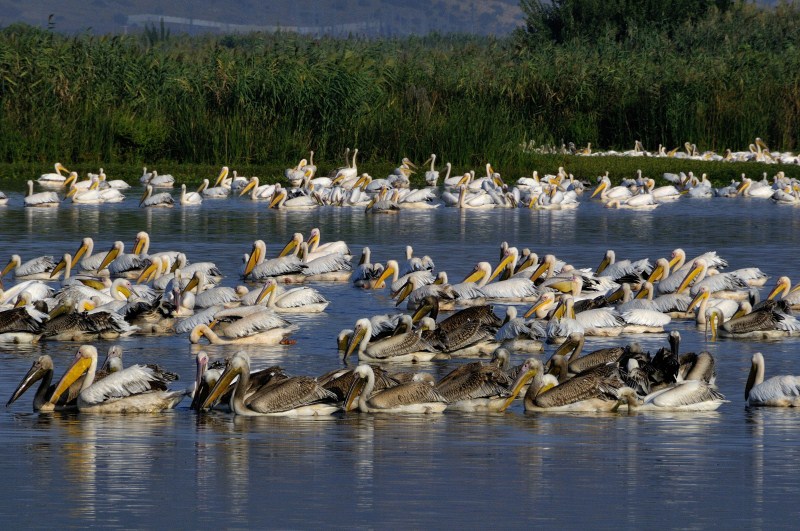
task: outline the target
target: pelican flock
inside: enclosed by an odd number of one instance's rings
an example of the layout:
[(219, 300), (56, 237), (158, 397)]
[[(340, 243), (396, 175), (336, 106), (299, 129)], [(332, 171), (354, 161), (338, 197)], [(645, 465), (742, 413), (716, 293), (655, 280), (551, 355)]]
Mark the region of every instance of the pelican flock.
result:
[[(436, 271), (435, 257), (413, 255), (377, 257), (365, 246), (357, 265), (346, 241), (324, 241), (324, 228), (313, 227), (307, 234), (296, 233), (287, 244), (259, 239), (245, 249), (241, 276), (231, 285), (214, 262), (192, 260), (185, 250), (150, 250), (150, 234), (137, 232), (129, 254), (122, 239), (96, 254), (93, 239), (84, 237), (74, 257), (64, 250), (59, 264), (49, 255), (27, 260), (13, 254), (1, 275), (12, 273), (16, 284), (3, 287), (0, 314), (0, 341), (6, 344), (60, 341), (76, 342), (76, 357), (55, 385), (54, 359), (44, 355), (37, 359), (9, 400), (9, 407), (39, 381), (33, 402), (36, 411), (75, 409), (84, 413), (155, 412), (176, 407), (187, 394), (196, 410), (223, 409), (245, 416), (323, 416), (360, 413), (438, 414), (446, 411), (503, 412), (513, 408), (528, 412), (713, 412), (730, 401), (717, 389), (715, 359), (709, 352), (681, 353), (680, 335), (672, 326), (681, 319), (715, 342), (720, 338), (774, 341), (800, 335), (800, 324), (791, 313), (799, 305), (789, 277), (780, 276), (763, 302), (755, 295), (770, 279), (756, 265), (728, 271), (728, 262), (711, 250), (689, 259), (683, 249), (663, 249), (660, 255), (621, 257), (609, 249), (598, 268), (499, 241), (500, 255), (482, 257), (456, 271)], [(435, 153), (424, 165), (427, 188), (411, 190), (409, 178), (417, 166), (407, 158), (385, 179), (357, 172), (355, 149), (345, 165), (327, 177), (316, 177), (316, 166), (304, 159), (286, 171), (286, 184), (260, 184), (259, 178), (229, 177), (225, 166), (211, 188), (207, 178), (197, 192), (188, 193), (183, 182), (178, 202), (166, 191), (176, 179), (144, 170), (140, 207), (206, 206), (205, 198), (265, 200), (253, 207), (299, 212), (326, 207), (359, 207), (370, 215), (440, 207), (482, 211), (496, 208), (577, 209), (587, 184), (560, 169), (556, 174), (521, 178), (508, 186), (489, 163), (484, 174), (450, 177), (451, 164), (440, 190)], [(351, 317), (331, 348), (331, 370), (321, 375), (290, 375), (278, 367), (258, 367), (261, 349), (278, 349), (301, 357), (303, 349), (294, 338), (312, 315), (340, 316), (335, 291), (350, 284), (359, 296), (385, 301), (387, 314)], [(216, 366), (205, 352), (197, 353), (197, 377), (192, 388), (177, 387), (174, 373), (143, 364), (122, 369), (112, 355), (113, 372), (98, 372), (97, 343), (138, 335), (183, 336), (189, 344), (234, 345), (237, 350)], [(591, 198), (610, 208), (645, 210), (711, 193), (705, 176), (666, 174), (667, 187), (639, 174), (615, 187), (607, 175), (601, 176)], [(69, 197), (75, 205), (123, 202), (125, 198), (100, 175), (79, 182), (58, 163), (55, 174), (43, 175), (37, 183), (53, 191), (35, 193), (32, 179), (24, 203), (30, 207), (56, 206)], [(744, 393), (747, 406), (793, 406), (800, 403), (800, 389), (794, 376), (764, 377), (764, 356), (756, 353)], [(786, 204), (800, 186), (779, 173), (772, 181), (743, 178), (731, 194)], [(455, 364), (454, 370), (439, 379), (430, 371), (403, 372), (403, 368)], [(641, 333), (663, 338), (661, 349), (648, 353), (636, 342)], [(605, 338), (606, 346), (583, 352), (597, 337)], [(286, 289), (288, 283), (309, 284)]]

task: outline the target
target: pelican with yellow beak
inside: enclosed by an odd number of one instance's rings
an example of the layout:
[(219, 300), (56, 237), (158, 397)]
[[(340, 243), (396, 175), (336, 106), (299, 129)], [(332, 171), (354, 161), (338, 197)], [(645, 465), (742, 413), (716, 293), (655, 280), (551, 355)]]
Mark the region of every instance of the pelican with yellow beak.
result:
[[(247, 311), (244, 316), (225, 326), (213, 326), (219, 330), (219, 335), (209, 325), (199, 324), (193, 328), (190, 334), (190, 343), (197, 344), (203, 336), (212, 344), (255, 344), (268, 346), (281, 344), (292, 333), (298, 330), (298, 326), (290, 323), (267, 308), (261, 307), (247, 307), (252, 309)], [(220, 313), (216, 313), (215, 319), (220, 320)]]
[(304, 265), (301, 259), (294, 255), (289, 255), (267, 260), (265, 259), (266, 253), (266, 243), (262, 240), (256, 240), (254, 243), (245, 265), (242, 275), (244, 279), (257, 281), (264, 280), (271, 277), (275, 277), (280, 280), (288, 280), (292, 282), (305, 282), (305, 275), (303, 275)]
[(139, 206), (146, 208), (172, 208), (174, 205), (174, 200), (168, 192), (164, 192), (153, 194), (153, 185), (147, 184), (144, 192), (140, 200)]
[(259, 178), (254, 176), (250, 178), (249, 182), (242, 189), (239, 194), (239, 196), (243, 196), (250, 192), (250, 198), (253, 200), (271, 200), (273, 197), (276, 191), (280, 189), (280, 184), (271, 184), (259, 185)]
[(251, 381), (250, 356), (243, 351), (239, 351), (231, 358), (216, 384), (200, 408), (206, 409), (228, 391), (231, 385), (235, 386), (230, 401), (231, 410), (237, 415), (248, 416), (328, 416), (340, 410), (336, 402), (336, 395), (322, 387), (313, 377), (290, 377), (274, 382), (270, 381), (247, 399), (246, 394)]
[(379, 361), (414, 362), (429, 361), (439, 354), (434, 347), (422, 338), (420, 331), (409, 331), (391, 336), (371, 343), (372, 333), (372, 325), (369, 319), (359, 319), (356, 324), (348, 346), (342, 358), (347, 359), (354, 351), (358, 351), (359, 361)]
[(0, 279), (13, 270), (15, 279), (20, 280), (52, 280), (60, 276), (58, 271), (51, 277), (56, 266), (52, 256), (41, 256), (27, 261), (23, 263), (19, 255), (14, 254), (0, 274)]
[(78, 410), (82, 412), (95, 413), (152, 413), (174, 408), (187, 395), (186, 391), (169, 391), (166, 386), (177, 377), (173, 374), (162, 371), (152, 366), (134, 365), (111, 374), (95, 383), (98, 353), (96, 347), (89, 345), (82, 345), (78, 350), (72, 365), (66, 372), (57, 385), (48, 402), (42, 405), (41, 412), (53, 411), (60, 397), (79, 378), (86, 372), (77, 401)]
[(264, 287), (256, 299), (256, 304), (262, 304), (266, 298), (266, 306), (274, 311), (278, 313), (319, 313), (324, 311), (330, 303), (320, 292), (313, 288), (306, 287), (302, 287), (280, 292), (275, 278), (268, 278)]
[(527, 278), (515, 277), (495, 282), (490, 282), (513, 262), (514, 252), (507, 252), (506, 256), (492, 272), (490, 264), (486, 262), (479, 262), (468, 276), (464, 279), (463, 283), (476, 283), (476, 287), (483, 293), (485, 298), (495, 300), (507, 302), (532, 302), (539, 298), (539, 294), (533, 282)]
[[(70, 174), (69, 170), (59, 162), (56, 162), (54, 166), (56, 172), (42, 174), (37, 181), (39, 185), (45, 188), (61, 188), (69, 185), (75, 179), (73, 178), (71, 182), (68, 175), (67, 177), (60, 172), (64, 172)], [(76, 173), (75, 177), (77, 177)]]

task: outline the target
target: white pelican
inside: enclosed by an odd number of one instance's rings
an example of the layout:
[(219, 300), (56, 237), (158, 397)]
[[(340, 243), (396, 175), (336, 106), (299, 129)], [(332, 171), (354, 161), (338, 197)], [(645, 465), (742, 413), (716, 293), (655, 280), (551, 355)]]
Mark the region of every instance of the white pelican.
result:
[(239, 196), (243, 196), (249, 192), (251, 200), (272, 200), (276, 190), (280, 189), (280, 184), (271, 184), (259, 185), (259, 177), (251, 177), (248, 183), (240, 191)]
[(292, 255), (265, 260), (266, 250), (266, 243), (262, 240), (256, 240), (244, 268), (242, 276), (246, 279), (257, 280), (265, 280), (270, 277), (277, 277), (293, 281), (303, 282), (306, 279), (303, 273), (304, 265), (299, 257)]
[(202, 405), (203, 410), (208, 407), (228, 390), (238, 375), (230, 402), (231, 409), (235, 414), (245, 416), (321, 416), (330, 415), (341, 409), (335, 404), (336, 395), (322, 387), (315, 379), (308, 377), (292, 377), (274, 382), (270, 381), (247, 399), (246, 395), (250, 382), (250, 359), (247, 353), (240, 351), (233, 356), (211, 392)]
[(73, 203), (84, 204), (100, 204), (103, 202), (100, 194), (99, 186), (99, 182), (95, 177), (91, 181), (89, 186), (81, 188), (73, 184), (70, 189), (65, 198), (71, 198)]
[(281, 210), (309, 210), (318, 208), (320, 205), (319, 197), (314, 191), (309, 195), (302, 195), (289, 199), (288, 192), (284, 189), (276, 189), (274, 195), (270, 203), (269, 207)]
[(619, 388), (618, 393), (620, 403), (626, 405), (629, 411), (697, 412), (717, 410), (723, 404), (728, 402), (718, 390), (715, 385), (699, 380), (690, 380), (672, 384), (664, 388), (650, 393), (643, 397), (637, 395), (636, 391), (629, 387)]
[(439, 172), (434, 169), (436, 158), (436, 154), (430, 154), (430, 170), (425, 171), (425, 180), (428, 186), (433, 187), (438, 186)]
[(182, 296), (195, 289), (195, 308), (205, 308), (217, 305), (221, 305), (229, 307), (234, 307), (239, 305), (241, 301), (241, 297), (238, 291), (234, 288), (223, 286), (217, 286), (209, 281), (204, 271), (195, 271), (187, 284), (182, 291)]
[(764, 198), (762, 199), (771, 198), (775, 191), (768, 182), (760, 181), (754, 183), (751, 178), (743, 177), (737, 192), (745, 197)]
[(139, 204), (140, 207), (162, 207), (170, 208), (174, 206), (174, 201), (171, 195), (167, 192), (153, 194), (153, 185), (147, 184)]
[(607, 171), (606, 174), (598, 179), (599, 183), (595, 190), (592, 194), (590, 198), (593, 198), (599, 194), (601, 199), (606, 202), (613, 200), (617, 200), (624, 201), (632, 196), (631, 190), (624, 186), (618, 186), (612, 187)]
[(14, 276), (17, 280), (49, 280), (56, 266), (52, 256), (41, 256), (30, 260), (23, 263), (20, 256), (15, 254), (11, 258), (9, 262), (0, 274), (0, 279), (13, 270)]
[(203, 199), (200, 193), (196, 192), (191, 192), (187, 193), (186, 188), (186, 183), (181, 184), (181, 189), (180, 204), (185, 206), (189, 206), (198, 205), (202, 204)]
[(391, 413), (417, 413), (426, 414), (439, 413), (445, 410), (447, 406), (447, 400), (429, 384), (419, 381), (413, 381), (373, 393), (375, 385), (375, 372), (369, 365), (361, 364), (355, 370), (355, 379), (350, 390), (345, 398), (344, 411), (350, 410), (354, 401), (358, 398), (358, 409), (364, 413), (376, 412)]
[(483, 293), (486, 298), (511, 302), (520, 302), (537, 300), (539, 294), (534, 284), (530, 279), (518, 277), (496, 282), (489, 282), (499, 275), (502, 270), (513, 262), (514, 251), (510, 251), (493, 272), (488, 262), (479, 262), (468, 276), (464, 279), (463, 283), (477, 282), (476, 287)]
[(175, 179), (171, 174), (159, 175), (154, 169), (150, 175), (147, 181), (144, 181), (143, 184), (149, 185), (155, 188), (169, 188), (174, 187)]
[(778, 294), (782, 294), (780, 300), (785, 301), (793, 310), (800, 309), (800, 285), (798, 285), (793, 288), (789, 277), (785, 276), (781, 276), (777, 281), (775, 286), (768, 296), (768, 299), (775, 299)]
[(420, 278), (420, 284), (429, 284), (434, 282), (435, 278), (431, 272), (427, 270), (417, 271), (412, 271), (406, 275), (400, 276), (399, 272), (400, 268), (397, 260), (388, 260), (382, 273), (372, 287), (374, 289), (380, 289), (386, 286), (384, 283), (389, 277), (392, 277), (390, 288), (392, 292), (396, 292), (403, 288), (412, 275)]
[(268, 346), (281, 344), (292, 333), (298, 329), (297, 325), (292, 325), (267, 308), (260, 307), (258, 311), (245, 316), (238, 320), (224, 327), (218, 336), (208, 325), (200, 324), (193, 328), (190, 335), (190, 343), (198, 343), (202, 337), (206, 337), (211, 344), (256, 344)]
[(763, 355), (758, 351), (752, 357), (751, 367), (745, 389), (745, 399), (748, 406), (798, 407), (800, 407), (800, 377), (789, 375), (774, 376), (765, 381), (765, 364)]
[(61, 172), (71, 173), (60, 162), (56, 162), (54, 166), (55, 170), (55, 173), (46, 173), (41, 175), (37, 181), (41, 186), (49, 188), (60, 188), (64, 186), (67, 179)]
[(734, 272), (722, 273), (714, 275), (707, 275), (708, 267), (706, 259), (696, 259), (691, 269), (687, 272), (677, 290), (677, 293), (681, 293), (691, 285), (690, 293), (695, 296), (699, 291), (700, 287), (706, 286), (712, 294), (719, 298), (727, 298), (739, 300), (746, 299), (749, 295), (748, 290), (749, 284)]
[(347, 166), (339, 168), (334, 172), (333, 179), (334, 182), (343, 182), (357, 178), (358, 174), (356, 158), (359, 149), (355, 148), (353, 152), (352, 162), (348, 160), (347, 152), (345, 156)]
[(176, 377), (151, 366), (135, 365), (113, 373), (95, 383), (98, 353), (96, 347), (89, 345), (82, 345), (78, 350), (73, 363), (59, 382), (48, 402), (42, 406), (42, 411), (53, 411), (57, 400), (82, 374), (86, 372), (77, 401), (77, 406), (80, 412), (101, 413), (152, 413), (174, 408), (186, 396), (186, 391), (168, 391), (166, 385)]
[(98, 177), (100, 181), (100, 188), (103, 189), (107, 189), (107, 188), (119, 190), (126, 190), (130, 188), (130, 185), (126, 181), (118, 179), (112, 180), (107, 180), (107, 176), (104, 172), (103, 168), (100, 168)]
[(712, 303), (710, 300), (710, 292), (708, 286), (701, 286), (696, 295), (688, 305), (687, 311), (691, 311), (696, 307), (695, 316), (695, 321), (698, 326), (705, 326), (707, 323), (707, 318), (709, 306), (719, 308), (722, 313), (723, 322), (729, 320), (736, 314), (739, 309), (739, 305), (734, 301), (730, 299), (715, 299)]
[(24, 203), (26, 207), (36, 207), (41, 208), (54, 207), (58, 207), (61, 201), (55, 192), (45, 192), (33, 193), (33, 181), (29, 179), (27, 183), (28, 191), (24, 199)]
[(228, 174), (228, 167), (224, 165), (213, 187), (209, 187), (210, 183), (208, 179), (203, 179), (203, 184), (200, 190), (204, 198), (212, 198), (216, 199), (223, 198), (227, 198), (231, 192), (231, 187), (223, 185)]
[(279, 294), (277, 283), (274, 278), (269, 278), (261, 292), (257, 295), (256, 304), (261, 304), (265, 297), (267, 297), (266, 304), (267, 307), (278, 313), (319, 313), (324, 311), (330, 303), (320, 292), (315, 289), (307, 287), (302, 287), (280, 292)]

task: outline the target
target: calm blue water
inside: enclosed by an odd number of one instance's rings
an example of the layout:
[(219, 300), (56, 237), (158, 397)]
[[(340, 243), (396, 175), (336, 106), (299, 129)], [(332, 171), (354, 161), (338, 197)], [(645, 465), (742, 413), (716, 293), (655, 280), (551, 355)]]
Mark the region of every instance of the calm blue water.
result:
[[(743, 391), (752, 352), (763, 351), (768, 375), (800, 372), (799, 339), (765, 342), (721, 340), (710, 344), (690, 323), (674, 322), (686, 350), (707, 349), (718, 358), (718, 385), (730, 402), (712, 414), (525, 415), (520, 404), (504, 415), (445, 414), (431, 417), (369, 416), (358, 414), (319, 420), (240, 418), (218, 412), (197, 416), (184, 404), (165, 414), (97, 417), (74, 414), (37, 415), (31, 412), (29, 395), (0, 413), (0, 437), (5, 456), (0, 462), (0, 516), (9, 528), (95, 525), (107, 528), (268, 527), (520, 527), (532, 524), (605, 527), (761, 528), (794, 527), (799, 515), (796, 470), (800, 462), (796, 411), (745, 411)], [(596, 267), (609, 247), (621, 258), (668, 257), (674, 247), (683, 247), (691, 257), (713, 248), (730, 261), (730, 267), (759, 266), (774, 279), (783, 274), (800, 281), (796, 251), (800, 238), (800, 210), (756, 200), (686, 200), (643, 213), (607, 210), (588, 202), (573, 212), (498, 211), (464, 212), (448, 209), (391, 216), (365, 216), (363, 211), (328, 208), (306, 214), (268, 211), (265, 204), (236, 199), (204, 203), (200, 208), (148, 211), (137, 209), (138, 190), (124, 204), (95, 207), (66, 204), (54, 211), (23, 210), (18, 192), (0, 212), (0, 267), (15, 252), (25, 259), (42, 254), (75, 253), (83, 236), (92, 236), (101, 251), (120, 238), (130, 247), (139, 230), (151, 232), (153, 251), (181, 249), (194, 261), (215, 260), (226, 274), (225, 285), (237, 285), (242, 256), (257, 237), (266, 240), (269, 253), (277, 253), (293, 233), (321, 227), (324, 240), (345, 239), (355, 254), (369, 244), (375, 262), (403, 258), (405, 245), (434, 258), (438, 270), (447, 270), (452, 282), (461, 280), (480, 259), (497, 263), (501, 240), (542, 254), (553, 253), (579, 267)], [(315, 285), (333, 302), (323, 315), (293, 318), (302, 326), (292, 347), (248, 347), (256, 367), (279, 363), (292, 373), (319, 375), (339, 365), (334, 336), (361, 317), (393, 310), (386, 293), (361, 291), (346, 285)], [(179, 385), (191, 384), (196, 350), (186, 336), (123, 339), (125, 363), (156, 362), (182, 375)], [(0, 351), (0, 396), (6, 400), (38, 354), (51, 353), (59, 375), (70, 361), (78, 345), (45, 342), (31, 347), (4, 346)], [(440, 377), (460, 361), (430, 363), (422, 367)], [(667, 344), (663, 335), (638, 340), (651, 351)], [(236, 347), (203, 346), (212, 358), (236, 352)], [(587, 348), (627, 342), (620, 339), (587, 342)]]

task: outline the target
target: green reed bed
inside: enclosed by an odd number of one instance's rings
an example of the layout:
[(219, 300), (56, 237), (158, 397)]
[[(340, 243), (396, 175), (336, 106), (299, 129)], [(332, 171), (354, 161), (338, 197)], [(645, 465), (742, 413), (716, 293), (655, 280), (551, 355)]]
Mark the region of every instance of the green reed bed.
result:
[[(396, 160), (406, 155), (420, 162), (432, 152), (460, 167), (479, 167), (489, 159), (505, 174), (527, 173), (536, 166), (534, 158), (519, 147), (530, 142), (549, 145), (592, 143), (595, 148), (631, 148), (637, 138), (653, 151), (661, 143), (670, 148), (691, 140), (702, 150), (744, 149), (759, 135), (775, 150), (796, 150), (800, 144), (800, 10), (790, 5), (767, 10), (739, 4), (722, 13), (713, 10), (698, 20), (673, 27), (669, 34), (653, 29), (628, 28), (624, 39), (611, 35), (557, 42), (524, 33), (500, 39), (459, 36), (434, 36), (399, 40), (315, 39), (286, 34), (229, 36), (63, 36), (21, 25), (0, 29), (0, 161), (49, 165), (55, 160), (91, 166), (161, 162), (281, 168), (314, 148), (320, 161), (339, 161), (345, 146), (359, 146), (364, 166)], [(591, 165), (586, 176), (605, 170)]]

